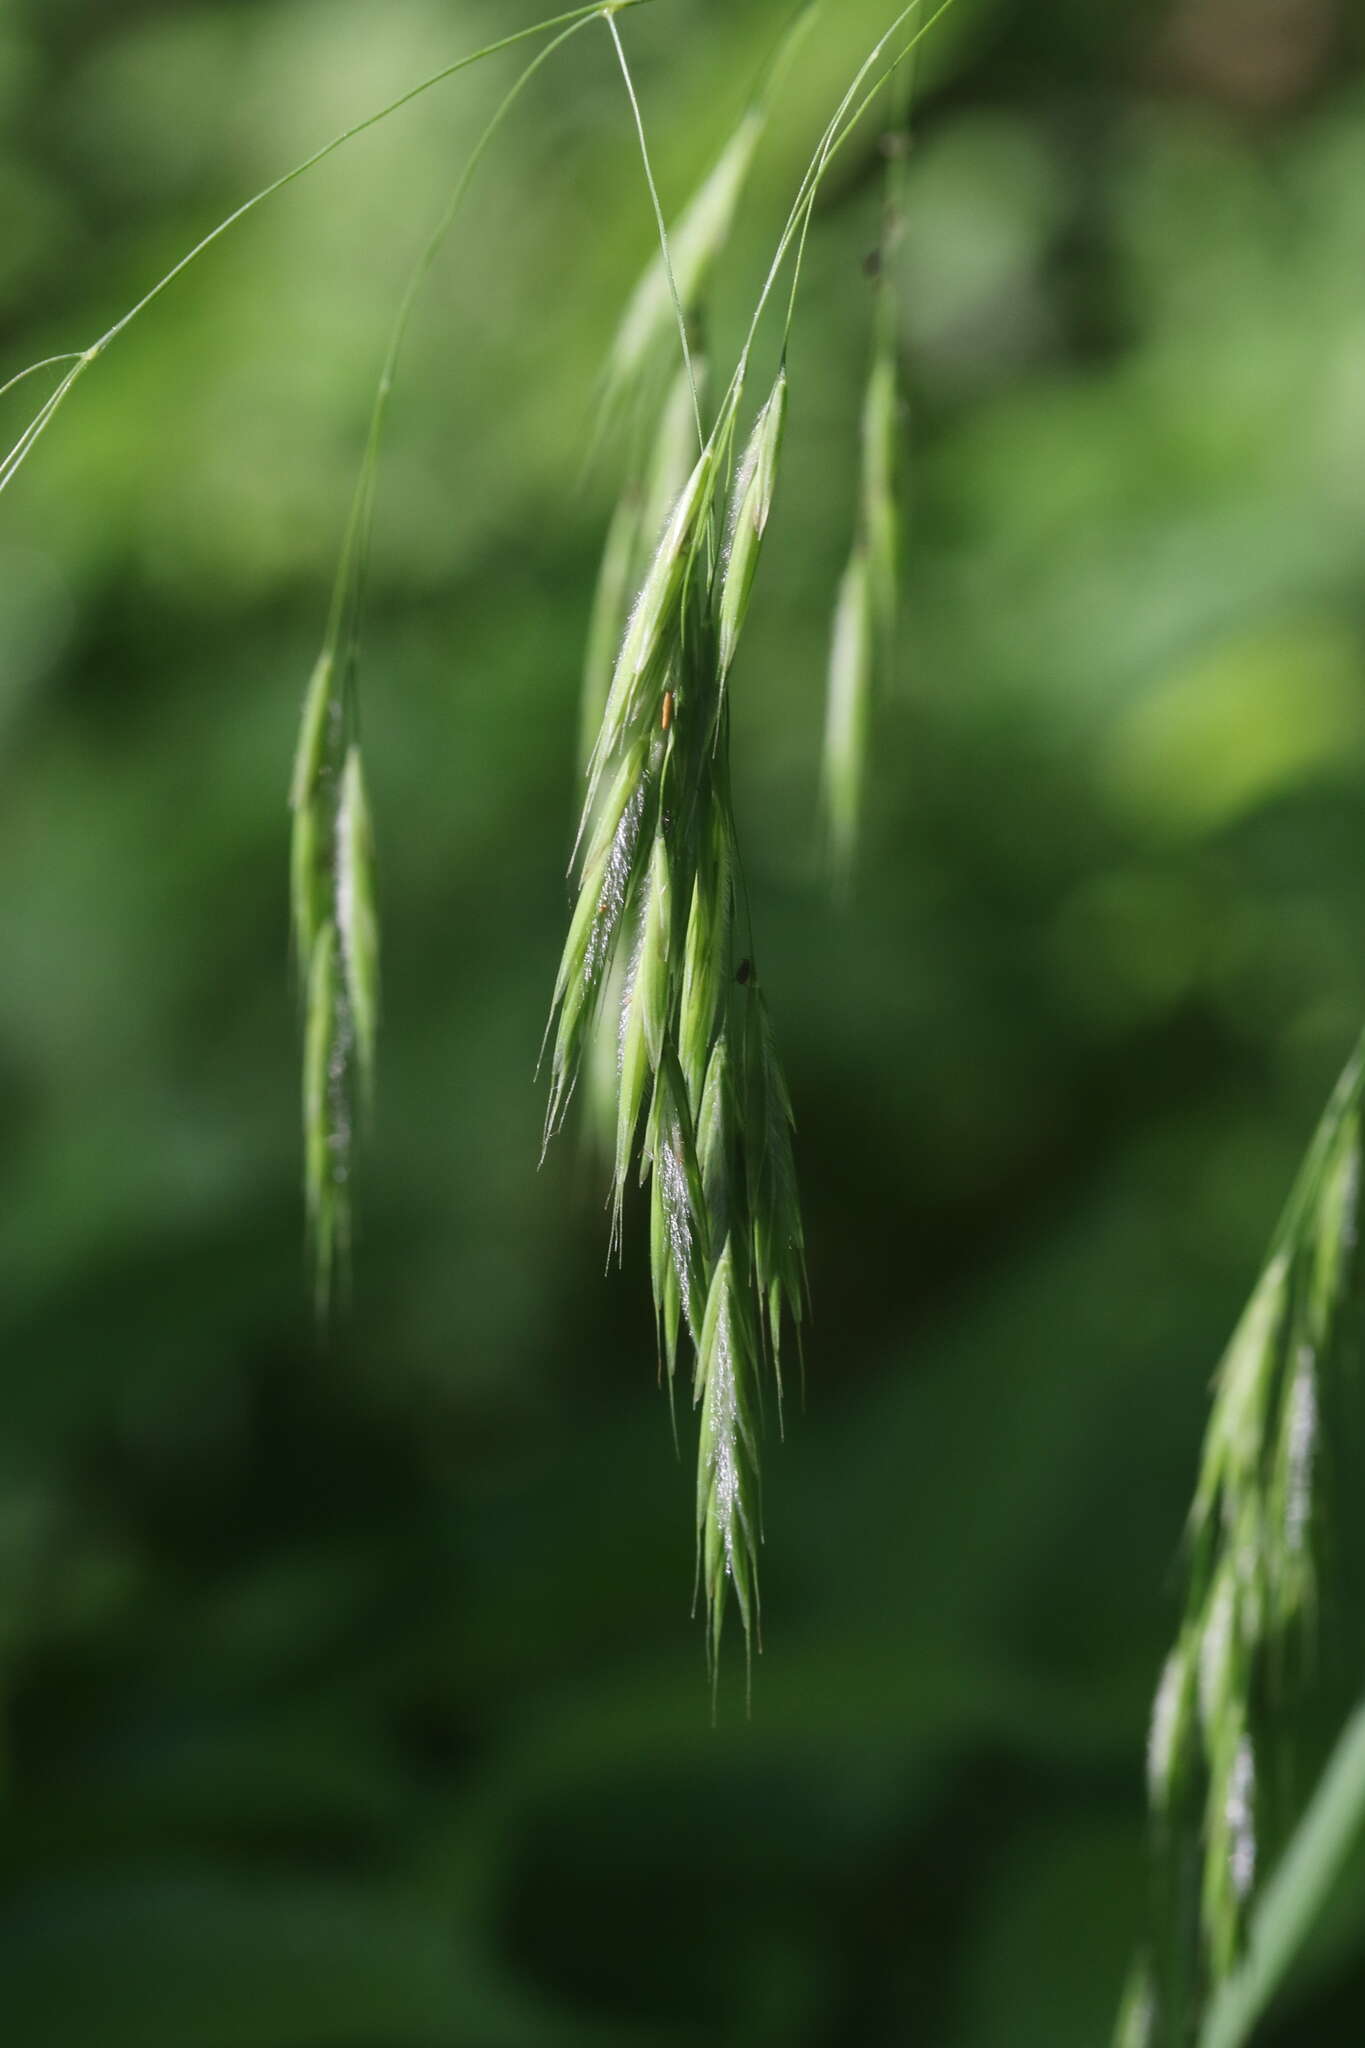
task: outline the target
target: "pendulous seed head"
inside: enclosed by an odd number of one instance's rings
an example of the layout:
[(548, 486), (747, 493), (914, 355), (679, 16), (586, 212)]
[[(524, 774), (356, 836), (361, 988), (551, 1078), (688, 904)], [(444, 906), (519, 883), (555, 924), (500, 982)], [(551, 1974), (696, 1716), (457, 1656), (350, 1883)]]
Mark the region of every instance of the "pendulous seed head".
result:
[[(1283, 1712), (1288, 1688), (1311, 1682), (1320, 1574), (1336, 1559), (1320, 1457), (1324, 1413), (1353, 1373), (1362, 1271), (1355, 1219), (1361, 1159), (1360, 1125), (1365, 1039), (1345, 1069), (1305, 1160), (1271, 1250), (1218, 1369), (1190, 1520), (1190, 1578), (1184, 1620), (1156, 1694), (1149, 1746), (1149, 1792), (1160, 1853), (1172, 1873), (1198, 1866), (1198, 1925), (1192, 1934), (1171, 1900), (1188, 1880), (1167, 1886), (1167, 1921), (1156, 1929), (1158, 1952), (1182, 1957), (1181, 1968), (1217, 1986), (1243, 1954), (1251, 1905), (1264, 1863), (1259, 1759), (1275, 1761), (1274, 1788), (1290, 1785), (1296, 1760), (1265, 1742), (1271, 1727), (1291, 1725)], [(1272, 1836), (1284, 1816), (1271, 1804)]]

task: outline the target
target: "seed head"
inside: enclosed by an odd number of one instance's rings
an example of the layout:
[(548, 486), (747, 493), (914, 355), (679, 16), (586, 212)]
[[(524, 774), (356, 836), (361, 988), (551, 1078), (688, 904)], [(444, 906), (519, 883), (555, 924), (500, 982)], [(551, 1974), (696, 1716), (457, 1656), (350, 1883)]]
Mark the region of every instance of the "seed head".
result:
[[(1313, 1677), (1312, 1636), (1323, 1562), (1332, 1558), (1319, 1452), (1325, 1405), (1336, 1400), (1352, 1368), (1361, 1274), (1355, 1214), (1361, 1161), (1360, 1114), (1364, 1039), (1343, 1073), (1311, 1146), (1268, 1257), (1219, 1367), (1189, 1526), (1191, 1578), (1181, 1634), (1164, 1670), (1154, 1706), (1148, 1760), (1157, 1852), (1177, 1872), (1185, 1859), (1201, 1857), (1198, 1932), (1193, 1941), (1181, 1923), (1157, 1929), (1159, 1952), (1186, 1956), (1181, 1968), (1217, 1985), (1237, 1964), (1262, 1864), (1257, 1759), (1272, 1713), (1284, 1744), (1286, 1692)], [(1171, 1880), (1162, 1894), (1177, 1902), (1184, 1882)], [(1202, 1811), (1186, 1794), (1202, 1781)]]

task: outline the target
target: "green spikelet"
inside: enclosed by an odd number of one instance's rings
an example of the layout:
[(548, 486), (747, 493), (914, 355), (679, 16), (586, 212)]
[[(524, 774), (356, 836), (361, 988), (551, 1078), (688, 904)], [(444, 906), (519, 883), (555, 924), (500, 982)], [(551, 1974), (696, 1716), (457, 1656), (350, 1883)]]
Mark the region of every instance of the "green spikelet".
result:
[(348, 1030), (339, 964), (336, 928), (330, 920), (324, 923), (315, 938), (307, 986), (303, 1080), (303, 1115), (306, 1198), (314, 1265), (315, 1298), (319, 1315), (325, 1317), (333, 1303), (336, 1273), (347, 1257), (350, 1233), (349, 1188), (350, 1115), (344, 1088), (344, 1064)]
[(362, 1090), (367, 1100), (372, 1096), (379, 1011), (379, 947), (371, 823), (359, 746), (351, 744), (344, 763), (336, 826), (336, 918)]
[(788, 381), (784, 365), (755, 424), (735, 479), (724, 562), (721, 569), (718, 614), (718, 659), (720, 684), (724, 688), (745, 620), (763, 538), (771, 510), (786, 416)]
[[(1325, 1416), (1338, 1414), (1355, 1373), (1362, 1277), (1358, 1211), (1361, 1171), (1362, 1047), (1357, 1047), (1324, 1114), (1261, 1272), (1218, 1370), (1189, 1524), (1190, 1572), (1184, 1619), (1157, 1689), (1147, 1752), (1156, 1904), (1149, 1980), (1152, 2048), (1173, 2048), (1189, 2039), (1207, 1998), (1228, 1982), (1243, 1955), (1250, 1914), (1295, 1813), (1283, 1796), (1290, 1707), (1315, 1680), (1313, 1637), (1325, 1559), (1341, 1556), (1331, 1531), (1323, 1452)], [(1199, 1875), (1193, 1891), (1180, 1875), (1193, 1860)]]

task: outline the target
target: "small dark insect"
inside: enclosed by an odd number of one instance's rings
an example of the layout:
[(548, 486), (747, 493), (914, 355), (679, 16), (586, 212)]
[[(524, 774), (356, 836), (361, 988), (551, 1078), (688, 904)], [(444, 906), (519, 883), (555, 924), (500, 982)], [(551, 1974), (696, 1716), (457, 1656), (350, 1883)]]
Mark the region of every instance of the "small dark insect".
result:
[(671, 690), (665, 690), (663, 695), (661, 715), (661, 728), (664, 732), (668, 732), (672, 721), (674, 698)]
[(741, 986), (749, 984), (752, 974), (752, 962), (746, 957), (741, 962), (737, 971), (736, 980)]
[(862, 267), (865, 276), (874, 280), (879, 279), (883, 271), (883, 257), (880, 248), (874, 248), (865, 255)]

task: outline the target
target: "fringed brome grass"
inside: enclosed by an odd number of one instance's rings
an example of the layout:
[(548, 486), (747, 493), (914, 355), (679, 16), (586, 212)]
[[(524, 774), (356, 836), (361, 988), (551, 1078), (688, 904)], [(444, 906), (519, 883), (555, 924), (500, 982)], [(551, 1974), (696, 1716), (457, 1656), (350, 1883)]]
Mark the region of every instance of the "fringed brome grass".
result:
[(1359, 1222), (1365, 1041), (1349, 1061), (1324, 1115), (1263, 1267), (1219, 1368), (1189, 1525), (1190, 1572), (1184, 1619), (1157, 1688), (1147, 1755), (1155, 1883), (1155, 1926), (1150, 1960), (1131, 1988), (1119, 2039), (1174, 2046), (1192, 2038), (1196, 2016), (1238, 1963), (1261, 1880), (1299, 1814), (1304, 1760), (1295, 1754), (1294, 1733), (1318, 1674), (1316, 1624), (1326, 1573), (1342, 1563), (1341, 1501), (1330, 1499), (1327, 1418), (1343, 1419), (1342, 1397), (1356, 1372), (1362, 1280)]
[[(750, 939), (740, 953), (740, 868), (729, 780), (729, 687), (776, 489), (788, 402), (786, 352), (806, 236), (823, 173), (887, 74), (866, 88), (885, 50), (918, 6), (905, 8), (862, 66), (827, 127), (791, 211), (734, 374), (708, 434), (691, 349), (702, 284), (719, 254), (758, 133), (752, 108), (671, 240), (657, 195), (638, 101), (615, 22), (610, 25), (634, 115), (659, 233), (659, 253), (632, 301), (613, 355), (607, 391), (617, 402), (648, 383), (647, 365), (675, 328), (683, 361), (655, 436), (655, 480), (671, 468), (677, 491), (627, 614), (622, 594), (642, 537), (659, 523), (637, 479), (612, 521), (593, 613), (583, 695), (586, 791), (575, 848), (577, 897), (551, 1003), (547, 1145), (585, 1073), (610, 1166), (611, 1247), (620, 1255), (630, 1185), (648, 1186), (650, 1261), (660, 1363), (672, 1389), (683, 1330), (693, 1345), (693, 1402), (698, 1412), (697, 1565), (714, 1684), (728, 1596), (733, 1593), (749, 1654), (758, 1635), (759, 1440), (764, 1376), (770, 1371), (779, 1402), (783, 1322), (801, 1329), (805, 1300), (804, 1246), (792, 1146), (792, 1113)], [(737, 427), (758, 323), (788, 251), (799, 241), (780, 366), (737, 459)], [(864, 519), (859, 545), (875, 552), (876, 613), (888, 626), (895, 529), (884, 507)], [(875, 409), (884, 378), (868, 400), (869, 492), (889, 490), (894, 387), (889, 421)], [(702, 445), (684, 459), (688, 405)]]
[(366, 1061), (371, 1053), (378, 1002), (378, 970), (370, 841), (352, 709), (334, 655), (329, 650), (317, 661), (306, 697), (292, 781), (291, 907), (295, 954), (304, 1006), (303, 1119), (306, 1199), (319, 1315), (329, 1310), (337, 1268), (346, 1258), (350, 1240), (350, 1159), (354, 1112), (352, 1069), (360, 1018)]
[(292, 784), (291, 905), (294, 946), (304, 1006), (303, 1114), (306, 1203), (314, 1261), (315, 1293), (320, 1316), (330, 1309), (338, 1269), (344, 1267), (351, 1236), (351, 1153), (357, 1105), (371, 1095), (379, 1003), (378, 935), (371, 831), (353, 697), (330, 650), (317, 661), (305, 702)]
[[(648, 452), (622, 491), (610, 523), (596, 587), (585, 658), (580, 711), (580, 764), (586, 772), (591, 765), (631, 604), (696, 458), (697, 434), (694, 401), (705, 404), (706, 366), (693, 348), (689, 362), (677, 370)], [(608, 1161), (615, 1151), (617, 1039), (625, 963), (618, 959), (611, 971), (610, 985), (594, 1026), (594, 1045), (585, 1069), (586, 1109), (585, 1128)]]
[(318, 1313), (325, 1318), (350, 1248), (352, 1152), (357, 1108), (369, 1109), (374, 1096), (379, 1016), (379, 929), (372, 832), (359, 730), (358, 693), (361, 633), (381, 448), (396, 366), (420, 290), (453, 224), (475, 170), (509, 112), (544, 64), (600, 10), (577, 11), (527, 64), (499, 103), (460, 172), (445, 210), (414, 265), (397, 310), (371, 411), (369, 431), (337, 569), (325, 641), (306, 694), (292, 782), (291, 918), (304, 1007), (304, 1175)]
[[(79, 380), (114, 340), (231, 226), (351, 139), (444, 79), (531, 37), (550, 37), (501, 102), (464, 167), (445, 214), (414, 269), (393, 327), (339, 564), (325, 641), (306, 692), (291, 786), (291, 926), (302, 998), (305, 1185), (319, 1312), (327, 1313), (352, 1240), (351, 1153), (356, 1116), (373, 1095), (379, 1013), (379, 928), (359, 713), (359, 655), (379, 453), (398, 354), (416, 298), (490, 139), (531, 78), (563, 42), (596, 19), (610, 30), (633, 111), (660, 243), (628, 306), (607, 363), (604, 412), (651, 411), (675, 325), (684, 360), (642, 466), (614, 520), (600, 580), (584, 688), (585, 798), (575, 851), (579, 891), (554, 992), (547, 1140), (559, 1126), (585, 1066), (612, 1083), (611, 1242), (620, 1252), (632, 1182), (648, 1185), (650, 1258), (661, 1367), (672, 1386), (684, 1331), (693, 1347), (693, 1401), (698, 1412), (697, 1565), (713, 1673), (731, 1590), (750, 1649), (758, 1631), (759, 1433), (765, 1372), (778, 1390), (784, 1321), (803, 1322), (804, 1250), (792, 1149), (792, 1113), (747, 929), (729, 778), (730, 686), (777, 481), (788, 395), (786, 353), (806, 237), (824, 173), (882, 86), (952, 0), (923, 20), (923, 0), (904, 6), (861, 66), (821, 138), (789, 215), (732, 378), (708, 432), (695, 342), (709, 278), (723, 250), (782, 72), (818, 3), (803, 6), (735, 130), (669, 238), (616, 17), (645, 0), (595, 0), (452, 62), (316, 151), (220, 222), (91, 347), (51, 357), (9, 380), (0, 395), (43, 371), (64, 373), (0, 465), (4, 489)], [(885, 623), (894, 551), (886, 425), (876, 378), (866, 409), (867, 479), (860, 537), (873, 611)], [(780, 368), (736, 463), (737, 430), (758, 325), (792, 246), (797, 246)], [(921, 24), (889, 65), (884, 54), (914, 16)]]
[(737, 843), (729, 788), (726, 672), (739, 640), (775, 482), (786, 393), (781, 370), (726, 490), (739, 392), (734, 390), (676, 499), (622, 635), (587, 772), (576, 905), (555, 988), (547, 1137), (561, 1125), (609, 986), (619, 991), (602, 1027), (615, 1035), (615, 1121), (610, 1192), (612, 1244), (620, 1250), (630, 1186), (648, 1185), (650, 1262), (661, 1365), (672, 1384), (684, 1328), (694, 1348), (693, 1400), (699, 1415), (697, 1502), (698, 1571), (714, 1668), (730, 1590), (749, 1643), (758, 1626), (757, 1548), (760, 1532), (758, 1429), (764, 1359), (776, 1366), (784, 1312), (800, 1321), (804, 1284), (789, 1105), (752, 959), (737, 953)]

